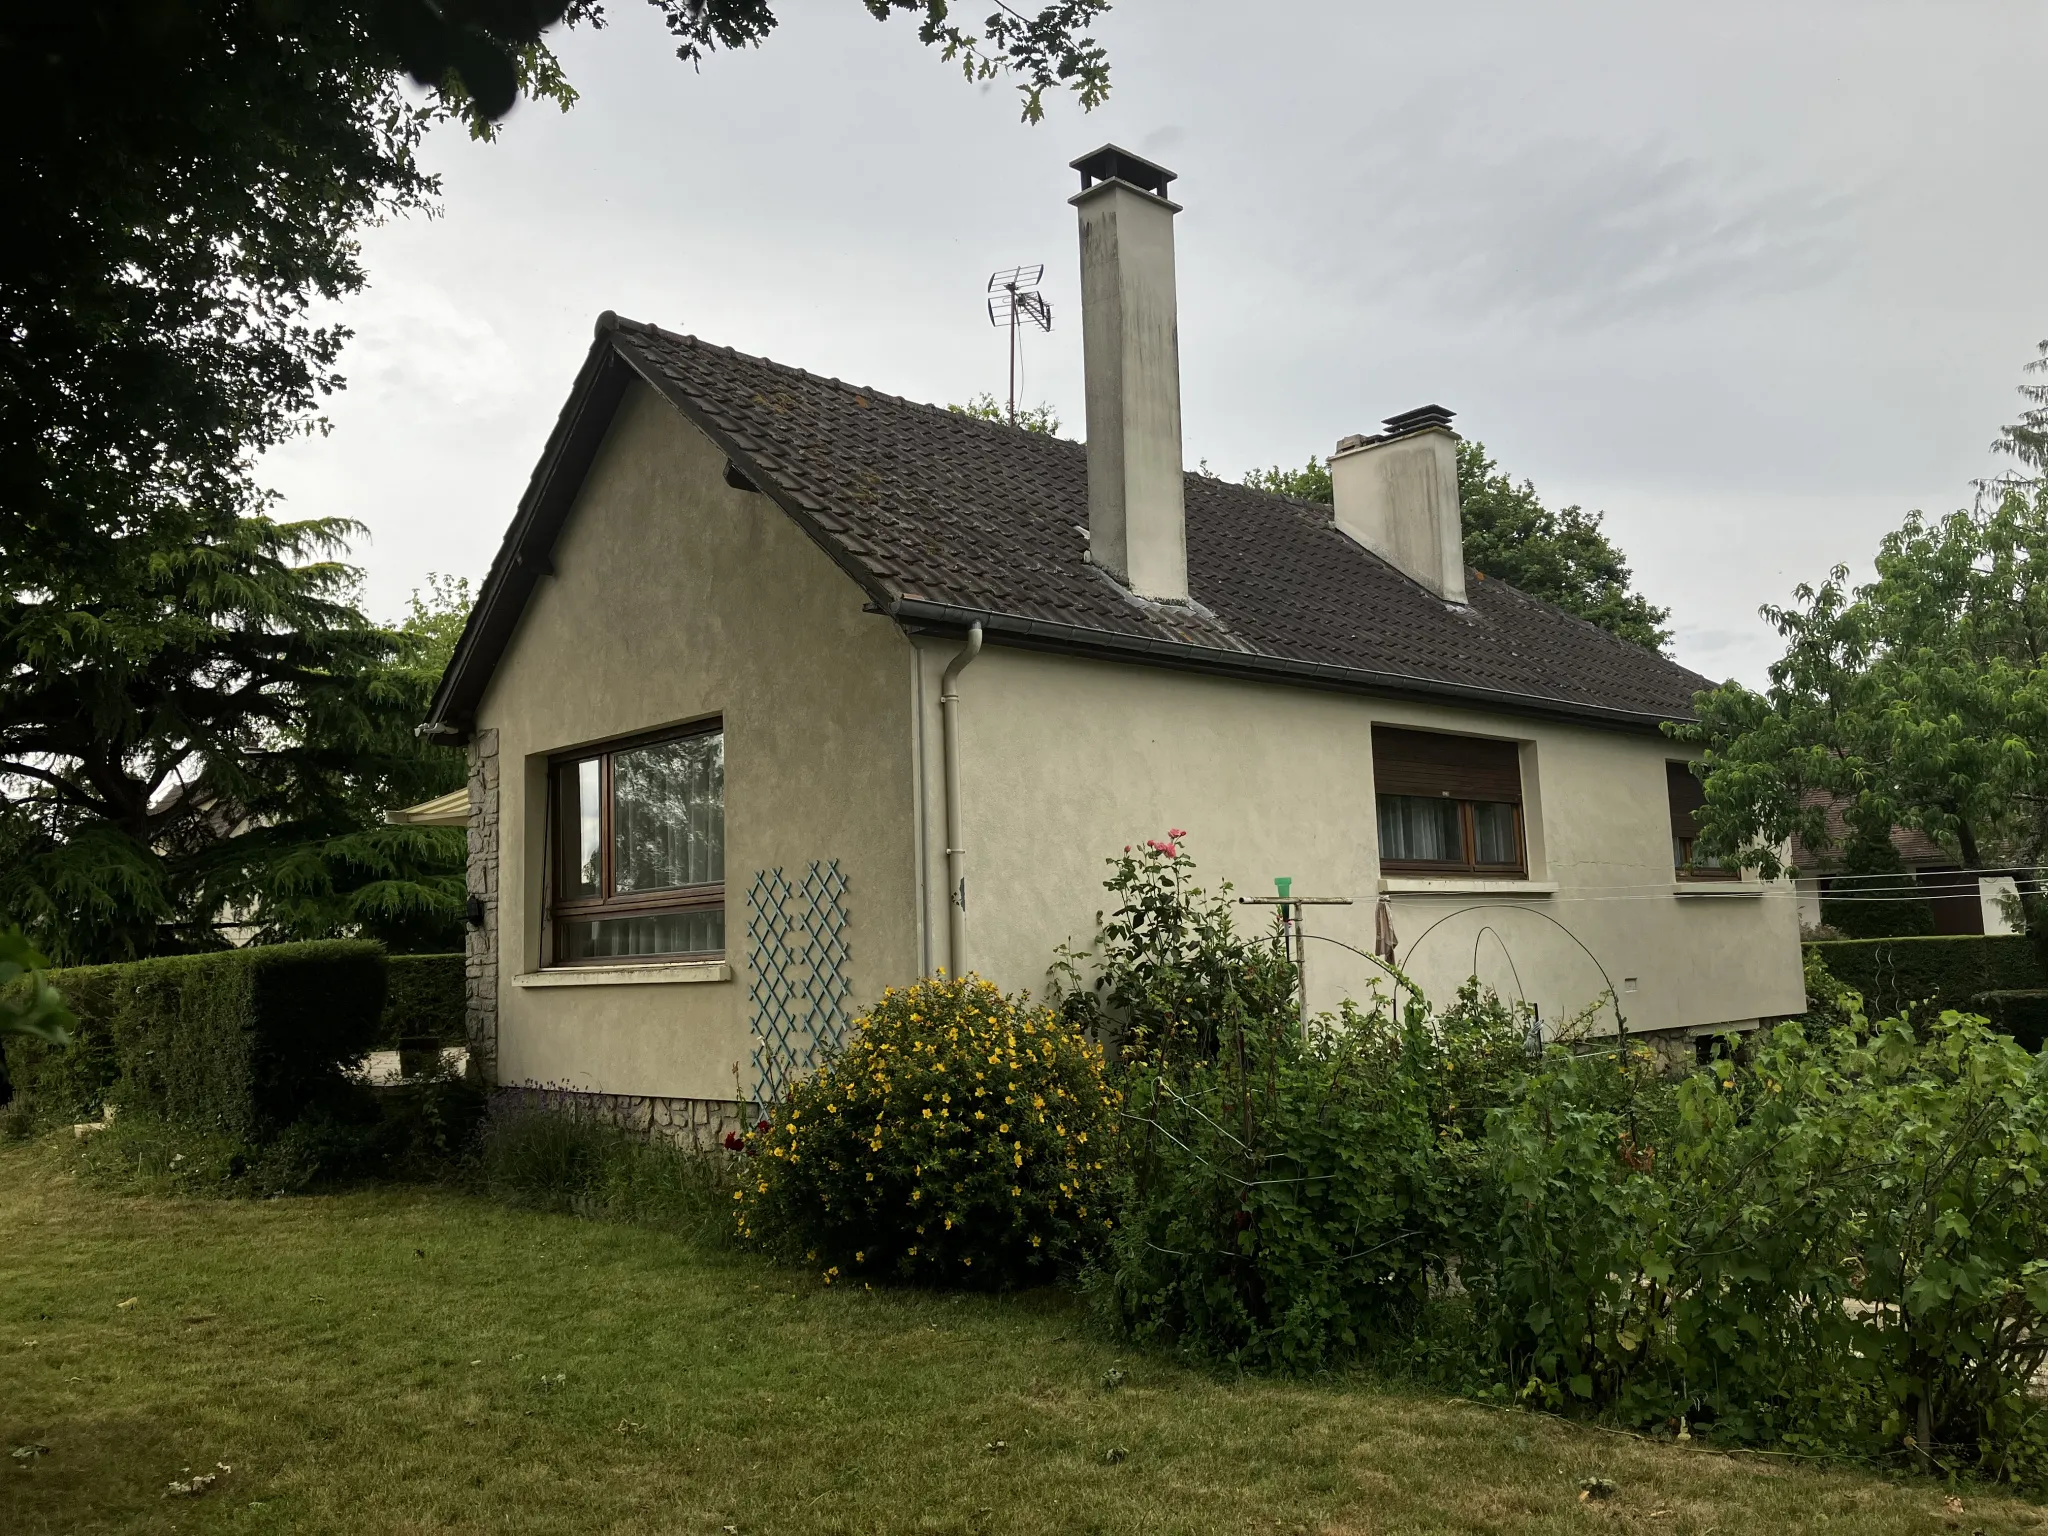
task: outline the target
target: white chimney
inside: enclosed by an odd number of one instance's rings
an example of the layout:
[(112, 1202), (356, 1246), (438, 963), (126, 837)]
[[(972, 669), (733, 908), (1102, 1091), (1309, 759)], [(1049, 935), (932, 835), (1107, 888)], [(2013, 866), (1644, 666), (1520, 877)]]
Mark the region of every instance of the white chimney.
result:
[(1382, 435), (1344, 437), (1330, 461), (1336, 527), (1448, 603), (1463, 605), (1468, 601), (1456, 459), (1457, 435), (1449, 428), (1454, 412), (1432, 404), (1386, 419)]
[(1071, 163), (1082, 173), (1083, 191), (1070, 200), (1078, 211), (1081, 257), (1089, 495), (1090, 558), (1142, 597), (1173, 602), (1188, 599), (1177, 337), (1177, 312), (1172, 217), (1180, 208), (1164, 196), (1174, 173), (1110, 145)]

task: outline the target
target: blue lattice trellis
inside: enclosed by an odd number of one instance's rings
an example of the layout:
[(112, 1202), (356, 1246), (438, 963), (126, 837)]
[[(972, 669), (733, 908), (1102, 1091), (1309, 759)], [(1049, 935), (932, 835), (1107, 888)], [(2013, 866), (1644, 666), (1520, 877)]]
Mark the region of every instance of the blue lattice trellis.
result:
[(840, 1044), (849, 1019), (846, 1005), (851, 986), (846, 901), (847, 881), (836, 860), (812, 861), (801, 880), (793, 885), (780, 867), (756, 872), (749, 896), (747, 927), (753, 1066), (756, 1103), (764, 1107), (777, 1101), (787, 1089)]

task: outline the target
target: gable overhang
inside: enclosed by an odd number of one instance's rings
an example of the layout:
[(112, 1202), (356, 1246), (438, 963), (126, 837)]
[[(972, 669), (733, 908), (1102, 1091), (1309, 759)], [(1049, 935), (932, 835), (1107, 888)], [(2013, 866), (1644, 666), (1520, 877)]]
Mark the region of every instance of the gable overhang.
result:
[(474, 730), (476, 710), (540, 579), (552, 573), (552, 552), (630, 384), (643, 381), (677, 408), (755, 489), (776, 505), (868, 596), (870, 610), (888, 617), (906, 632), (964, 636), (970, 625), (981, 624), (987, 643), (1262, 682), (1461, 706), (1633, 732), (1659, 732), (1664, 722), (1688, 716), (1624, 710), (1590, 703), (1066, 624), (1000, 611), (984, 611), (929, 601), (897, 590), (868, 568), (838, 535), (846, 528), (824, 501), (782, 483), (782, 465), (711, 403), (693, 396), (619, 342), (620, 333), (638, 328), (607, 310), (597, 321), (593, 342), (482, 586), (419, 733), (444, 743), (463, 744)]
[(630, 383), (645, 382), (681, 411), (759, 491), (782, 509), (880, 607), (897, 599), (832, 536), (828, 509), (816, 499), (789, 493), (755, 458), (755, 444), (730, 422), (652, 369), (616, 340), (630, 324), (608, 310), (599, 317), (593, 342), (469, 615), (418, 734), (454, 745), (469, 740), (478, 706), (541, 577), (552, 574), (552, 552)]

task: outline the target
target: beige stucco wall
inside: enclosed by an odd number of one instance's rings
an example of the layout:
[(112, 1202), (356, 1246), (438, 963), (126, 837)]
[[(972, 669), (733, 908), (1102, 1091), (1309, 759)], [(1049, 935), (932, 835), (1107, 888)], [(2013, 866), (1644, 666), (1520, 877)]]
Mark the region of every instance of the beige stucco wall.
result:
[[(745, 895), (755, 871), (779, 865), (795, 879), (811, 860), (837, 858), (847, 877), (854, 1005), (918, 969), (911, 648), (888, 621), (862, 612), (863, 594), (768, 498), (725, 485), (723, 455), (665, 400), (641, 384), (629, 390), (552, 555), (554, 576), (541, 580), (478, 711), (478, 728), (499, 731), (501, 828), (498, 1080), (619, 1094), (731, 1099), (736, 1065), (750, 1090)], [(518, 980), (541, 962), (545, 761), (552, 752), (722, 713), (725, 732), (729, 981), (529, 988)]]
[[(1067, 658), (991, 646), (961, 677), (964, 829), (968, 852), (970, 961), (1002, 986), (1042, 990), (1055, 946), (1091, 938), (1108, 855), (1174, 827), (1186, 828), (1205, 883), (1232, 880), (1242, 894), (1272, 895), (1272, 876), (1293, 876), (1295, 895), (1351, 897), (1357, 905), (1314, 912), (1310, 928), (1370, 952), (1380, 880), (1370, 741), (1373, 722), (1498, 736), (1522, 743), (1533, 882), (1556, 882), (1556, 894), (1514, 897), (1467, 893), (1391, 895), (1401, 961), (1430, 993), (1446, 997), (1474, 970), (1502, 995), (1532, 1000), (1551, 1024), (1588, 1005), (1612, 979), (1631, 1030), (1696, 1028), (1802, 1011), (1796, 895), (1788, 882), (1749, 896), (1680, 896), (1674, 889), (1664, 763), (1679, 753), (1659, 737)], [(1374, 968), (1333, 945), (1309, 944), (1311, 1006), (1366, 994)], [(936, 676), (956, 647), (927, 642), (922, 683), (929, 720), (936, 722)], [(942, 803), (934, 764), (921, 790), (932, 826)], [(943, 902), (944, 878), (932, 848), (928, 900)], [(943, 907), (929, 919), (944, 934)]]

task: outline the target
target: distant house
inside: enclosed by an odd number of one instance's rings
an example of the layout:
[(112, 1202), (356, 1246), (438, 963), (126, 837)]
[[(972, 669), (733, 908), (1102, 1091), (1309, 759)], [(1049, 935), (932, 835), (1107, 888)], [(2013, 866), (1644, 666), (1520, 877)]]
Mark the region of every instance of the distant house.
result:
[(1659, 723), (1684, 716), (1706, 679), (1465, 567), (1449, 411), (1426, 407), (1337, 446), (1334, 507), (1295, 503), (1182, 468), (1170, 172), (1111, 147), (1079, 161), (1087, 445), (972, 419), (605, 314), (440, 687), (426, 729), (470, 751), (473, 1053), (499, 1080), (609, 1096), (620, 1112), (699, 1131), (801, 1068), (862, 1001), (940, 967), (1042, 990), (1056, 946), (1093, 938), (1106, 855), (1185, 827), (1206, 881), (1353, 902), (1309, 909), (1308, 990), (1316, 1008), (1367, 993), (1382, 902), (1404, 967), (1440, 998), (1475, 973), (1555, 1026), (1612, 989), (1600, 1023), (1686, 1039), (1804, 1008), (1793, 886), (1687, 866), (1694, 782)]
[(1815, 791), (1805, 798), (1806, 805), (1824, 804), (1829, 846), (1817, 850), (1794, 838), (1789, 860), (1798, 872), (1799, 914), (1803, 932), (1819, 931), (1825, 920), (1823, 903), (1849, 901), (1884, 909), (1905, 901), (1925, 901), (1931, 909), (1933, 932), (1945, 935), (2007, 935), (2020, 931), (2008, 915), (2007, 902), (2018, 894), (2020, 872), (2004, 873), (1962, 869), (1961, 862), (1921, 830), (1899, 827), (1892, 830), (1890, 840), (1905, 870), (1903, 879), (1843, 875), (1843, 851), (1851, 835), (1843, 814), (1846, 803)]

